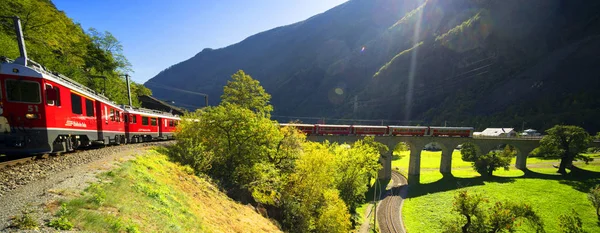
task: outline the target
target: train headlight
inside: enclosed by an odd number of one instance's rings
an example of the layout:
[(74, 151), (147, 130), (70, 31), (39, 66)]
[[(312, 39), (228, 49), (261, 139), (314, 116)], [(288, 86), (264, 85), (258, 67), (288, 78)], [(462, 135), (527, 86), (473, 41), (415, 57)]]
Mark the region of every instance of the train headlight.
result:
[(36, 114), (29, 113), (25, 115), (26, 119), (37, 119), (38, 117), (38, 115)]

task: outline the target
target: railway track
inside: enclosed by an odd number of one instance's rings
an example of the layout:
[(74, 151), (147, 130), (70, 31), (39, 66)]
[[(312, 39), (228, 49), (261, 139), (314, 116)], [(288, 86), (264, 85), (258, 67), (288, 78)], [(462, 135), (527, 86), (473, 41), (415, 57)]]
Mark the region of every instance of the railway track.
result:
[[(0, 157), (0, 169), (2, 169), (11, 166), (15, 166), (21, 164), (23, 164), (37, 160), (50, 158), (52, 156), (60, 156), (79, 153), (80, 152), (97, 150), (102, 149), (107, 147), (120, 146), (124, 145), (111, 145), (109, 146), (92, 146), (87, 148), (74, 150), (69, 152), (62, 152), (54, 154), (31, 155), (17, 156), (4, 156)], [(150, 141), (152, 142), (147, 142), (135, 143), (140, 145), (157, 143), (166, 142), (170, 141)], [(129, 145), (136, 145), (134, 144), (126, 144)]]
[(385, 198), (379, 203), (380, 208), (378, 212), (379, 225), (381, 232), (386, 233), (403, 233), (405, 232), (403, 224), (401, 218), (401, 206), (403, 200), (401, 196), (402, 189), (404, 189), (407, 182), (403, 176), (397, 172), (393, 171), (392, 174), (392, 185), (391, 189), (387, 191)]
[(0, 160), (0, 169), (10, 166), (14, 166), (20, 164), (26, 163), (40, 158), (47, 157), (47, 155), (42, 155), (44, 156), (24, 156), (13, 158), (2, 158), (2, 160)]

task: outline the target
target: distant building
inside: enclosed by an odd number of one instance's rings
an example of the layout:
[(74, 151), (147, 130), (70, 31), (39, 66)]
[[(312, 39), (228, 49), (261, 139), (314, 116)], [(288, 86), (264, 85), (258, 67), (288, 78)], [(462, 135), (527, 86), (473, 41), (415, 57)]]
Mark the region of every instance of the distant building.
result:
[(167, 103), (164, 101), (159, 100), (151, 96), (147, 96), (145, 95), (143, 96), (138, 96), (139, 99), (143, 108), (145, 108), (163, 111), (165, 112), (169, 112), (173, 114), (181, 116), (184, 114), (185, 110)]
[(490, 137), (515, 137), (517, 136), (517, 132), (512, 128), (486, 128), (484, 131), (480, 132), (474, 132), (473, 135), (475, 137), (479, 136)]
[(524, 132), (519, 135), (523, 136), (541, 136), (541, 132), (540, 134), (537, 130), (531, 129), (526, 129), (528, 130), (524, 130)]

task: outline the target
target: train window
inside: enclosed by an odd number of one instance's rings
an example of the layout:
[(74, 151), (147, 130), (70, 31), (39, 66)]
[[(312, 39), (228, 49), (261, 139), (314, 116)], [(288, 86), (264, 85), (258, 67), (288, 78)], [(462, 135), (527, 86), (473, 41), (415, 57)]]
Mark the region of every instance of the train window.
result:
[(94, 116), (94, 107), (93, 103), (94, 103), (93, 101), (89, 99), (85, 99), (86, 107), (86, 116), (90, 116), (90, 117)]
[(7, 93), (7, 97), (8, 101), (15, 102), (32, 103), (41, 104), (40, 85), (38, 82), (18, 80), (8, 79), (5, 82), (5, 88)]
[(174, 125), (174, 121), (173, 120), (169, 120), (168, 124), (169, 122), (169, 127), (173, 127)]
[(123, 116), (124, 120), (125, 123), (129, 123), (129, 115), (128, 114), (124, 114)]
[(142, 125), (148, 125), (149, 123), (148, 121), (148, 117), (143, 117), (141, 118), (142, 120)]
[(56, 97), (55, 100), (55, 106), (61, 106), (60, 95), (60, 89), (58, 87), (54, 87)]
[(50, 84), (45, 84), (46, 96), (46, 101), (47, 105), (52, 106), (56, 105), (55, 104), (56, 95), (55, 90)]
[(71, 98), (72, 112), (75, 114), (83, 114), (82, 107), (82, 101), (81, 99), (82, 97), (76, 94), (72, 93), (71, 94)]
[(135, 124), (137, 123), (137, 116), (136, 115), (132, 115), (132, 123)]
[(120, 122), (121, 120), (121, 115), (120, 111), (115, 111), (115, 115), (116, 113), (115, 117), (117, 122)]
[(151, 124), (152, 126), (156, 126), (157, 124), (157, 119), (155, 118), (151, 118)]
[(110, 111), (110, 119), (111, 121), (115, 121), (115, 113), (114, 109), (111, 108)]

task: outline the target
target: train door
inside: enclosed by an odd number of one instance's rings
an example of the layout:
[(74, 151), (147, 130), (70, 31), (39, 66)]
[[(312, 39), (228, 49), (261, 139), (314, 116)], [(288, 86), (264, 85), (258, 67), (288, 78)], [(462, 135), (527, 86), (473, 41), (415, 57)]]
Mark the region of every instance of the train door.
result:
[(164, 127), (168, 124), (165, 124), (166, 119), (162, 118), (157, 118), (158, 120), (158, 130), (159, 136), (157, 137), (162, 138), (163, 136)]
[[(102, 105), (101, 101), (95, 101), (96, 113), (96, 121), (98, 138), (96, 139), (100, 141), (104, 139), (104, 135), (103, 132), (105, 128), (104, 125), (104, 117), (107, 112), (106, 107), (107, 106), (102, 106)], [(108, 119), (106, 116), (106, 120)]]

